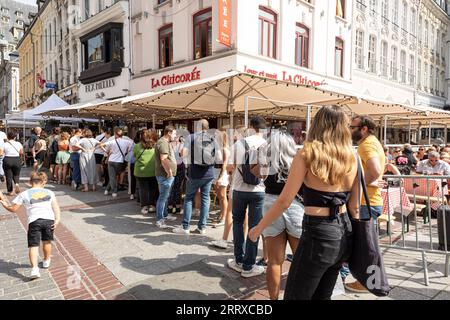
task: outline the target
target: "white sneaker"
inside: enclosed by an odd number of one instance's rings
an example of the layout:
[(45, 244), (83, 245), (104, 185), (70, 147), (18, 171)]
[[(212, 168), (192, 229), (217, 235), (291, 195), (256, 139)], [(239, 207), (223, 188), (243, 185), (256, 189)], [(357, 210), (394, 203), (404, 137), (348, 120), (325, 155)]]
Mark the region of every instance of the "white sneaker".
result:
[(19, 184), (16, 183), (15, 186), (15, 193), (18, 194), (20, 193), (20, 188)]
[(169, 226), (165, 224), (165, 223), (164, 219), (161, 219), (156, 222), (156, 226), (161, 229), (165, 229), (169, 228)]
[(152, 206), (150, 206), (148, 211), (150, 212), (148, 213), (155, 213), (156, 211), (156, 207)]
[(77, 183), (74, 181), (73, 180), (71, 184), (71, 188), (74, 192), (75, 191), (77, 187)]
[(105, 197), (106, 196), (109, 194), (108, 190), (105, 190), (104, 193)]
[(261, 275), (262, 274), (265, 272), (265, 268), (263, 266), (255, 265), (257, 264), (253, 265), (252, 269), (247, 271), (243, 270), (242, 269), (241, 276), (247, 278)]
[(197, 227), (194, 232), (202, 235), (206, 234), (206, 228), (202, 229), (200, 229)]
[(115, 198), (117, 197), (117, 193), (112, 193), (112, 197)]
[(43, 260), (42, 265), (43, 268), (46, 269), (50, 267), (51, 259), (50, 257), (48, 260)]
[(168, 214), (168, 216), (164, 218), (167, 220), (170, 221), (174, 221), (178, 218), (172, 214)]
[(173, 233), (178, 234), (186, 234), (186, 235), (190, 234), (190, 230), (189, 229), (185, 229), (181, 226), (182, 227), (177, 227), (173, 229)]
[(134, 194), (130, 195), (130, 200), (134, 200), (134, 195), (132, 195)]
[(242, 263), (235, 263), (237, 262), (233, 259), (228, 259), (227, 262), (228, 267), (240, 273), (242, 273)]
[(96, 185), (100, 187), (104, 186), (103, 185), (103, 183), (102, 182), (98, 182)]
[(211, 242), (211, 246), (212, 245), (218, 248), (223, 249), (227, 249), (228, 247), (228, 242), (222, 239), (218, 240), (215, 240)]
[(32, 268), (30, 274), (30, 278), (32, 279), (36, 279), (41, 277), (40, 272), (38, 267), (34, 267), (36, 268)]
[(141, 210), (141, 214), (146, 215), (150, 212), (149, 211), (148, 207), (143, 207)]

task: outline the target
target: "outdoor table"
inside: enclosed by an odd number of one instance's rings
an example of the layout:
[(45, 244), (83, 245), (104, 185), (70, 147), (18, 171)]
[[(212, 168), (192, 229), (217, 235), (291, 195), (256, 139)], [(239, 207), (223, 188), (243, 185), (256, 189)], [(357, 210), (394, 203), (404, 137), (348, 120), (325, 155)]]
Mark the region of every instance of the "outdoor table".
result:
[[(415, 194), (422, 200), (428, 201), (428, 195), (430, 198), (430, 205), (433, 210), (437, 210), (442, 203), (442, 196), (448, 194), (448, 188), (446, 184), (442, 186), (442, 180), (438, 179), (434, 179), (418, 178), (414, 179), (415, 186), (413, 183), (413, 179), (404, 179), (404, 187), (407, 193), (410, 195), (414, 194), (414, 187), (415, 189)], [(426, 187), (428, 182), (428, 188)]]
[(390, 224), (394, 224), (395, 219), (392, 215), (396, 212), (399, 212), (405, 216), (408, 216), (413, 209), (413, 207), (404, 188), (396, 187), (389, 187), (381, 189), (381, 194), (383, 202), (382, 215), (378, 218), (383, 217), (382, 220), (387, 222), (387, 233), (390, 234), (390, 229), (389, 220)]

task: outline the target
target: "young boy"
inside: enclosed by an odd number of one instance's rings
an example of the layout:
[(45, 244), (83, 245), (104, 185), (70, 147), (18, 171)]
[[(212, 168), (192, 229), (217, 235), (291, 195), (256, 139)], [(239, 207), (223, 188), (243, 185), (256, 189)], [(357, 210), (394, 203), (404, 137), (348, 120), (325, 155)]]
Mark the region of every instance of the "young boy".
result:
[(31, 188), (21, 193), (14, 199), (12, 204), (9, 203), (7, 198), (0, 192), (0, 202), (9, 212), (15, 212), (23, 205), (26, 210), (28, 218), (28, 237), (29, 257), (32, 268), (30, 278), (35, 279), (40, 277), (38, 265), (39, 249), (40, 241), (42, 240), (44, 253), (43, 268), (47, 268), (50, 266), (53, 235), (54, 230), (58, 225), (60, 221), (60, 208), (53, 192), (44, 188), (47, 181), (47, 175), (42, 172), (33, 172), (30, 177)]

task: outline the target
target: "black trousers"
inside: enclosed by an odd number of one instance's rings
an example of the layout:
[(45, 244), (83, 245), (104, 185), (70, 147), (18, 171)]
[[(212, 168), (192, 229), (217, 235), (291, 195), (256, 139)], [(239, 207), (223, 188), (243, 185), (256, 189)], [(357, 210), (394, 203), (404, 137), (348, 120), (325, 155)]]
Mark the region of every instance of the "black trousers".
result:
[(137, 183), (138, 183), (139, 195), (140, 203), (141, 207), (155, 206), (159, 196), (159, 192), (158, 185), (156, 177), (136, 177)]
[(19, 157), (4, 157), (3, 162), (3, 167), (5, 174), (6, 178), (7, 190), (8, 192), (12, 192), (14, 187), (13, 182), (18, 184), (19, 183), (21, 167), (21, 158)]
[(351, 254), (352, 236), (352, 228), (347, 212), (333, 219), (329, 217), (316, 217), (304, 215), (302, 227), (303, 231), (289, 271), (284, 298), (286, 300), (330, 300), (343, 262), (347, 261)]

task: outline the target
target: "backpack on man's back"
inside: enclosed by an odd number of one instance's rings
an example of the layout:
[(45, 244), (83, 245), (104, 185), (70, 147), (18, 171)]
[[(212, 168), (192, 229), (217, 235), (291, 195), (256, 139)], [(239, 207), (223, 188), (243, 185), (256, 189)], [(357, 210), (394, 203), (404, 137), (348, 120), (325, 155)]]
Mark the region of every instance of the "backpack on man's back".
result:
[(206, 167), (213, 166), (215, 163), (215, 148), (214, 137), (207, 133), (202, 132), (202, 133), (195, 134), (192, 136), (191, 147), (191, 163), (199, 166)]
[(241, 139), (245, 149), (245, 153), (244, 162), (238, 170), (243, 178), (243, 182), (250, 185), (254, 185), (255, 186), (260, 184), (261, 183), (261, 179), (257, 177), (252, 173), (251, 169), (254, 164), (251, 164), (250, 161), (251, 156), (253, 156), (259, 151), (255, 150), (251, 150), (250, 147), (245, 139)]

